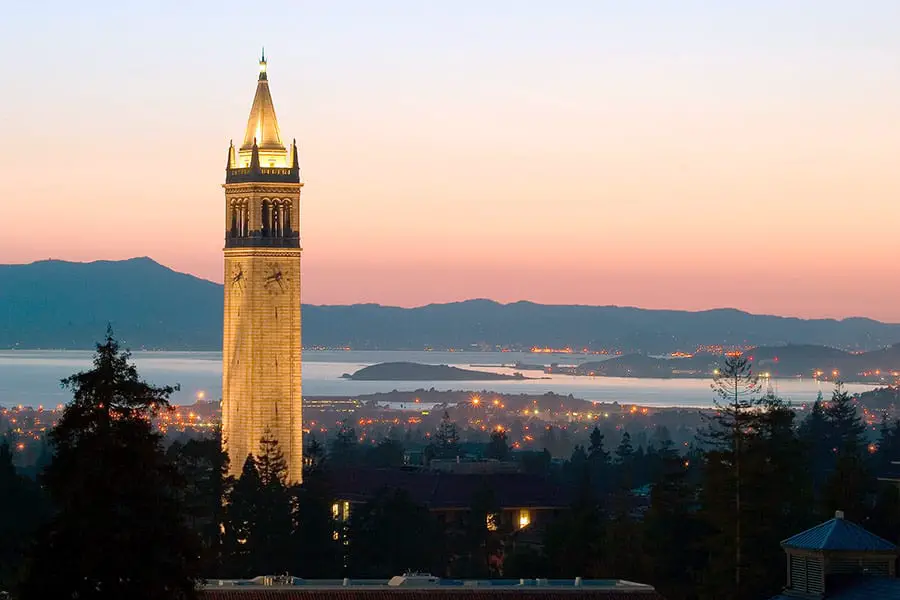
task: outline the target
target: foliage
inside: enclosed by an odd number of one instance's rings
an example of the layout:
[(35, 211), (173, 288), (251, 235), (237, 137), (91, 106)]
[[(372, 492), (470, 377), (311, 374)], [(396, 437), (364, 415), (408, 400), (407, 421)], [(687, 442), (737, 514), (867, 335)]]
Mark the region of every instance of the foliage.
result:
[(47, 519), (49, 510), (47, 499), (38, 484), (33, 480), (19, 474), (13, 464), (12, 452), (8, 443), (4, 439), (0, 444), (0, 523), (0, 590), (15, 590), (21, 576), (27, 550), (32, 539), (42, 523)]
[(229, 460), (221, 442), (221, 430), (217, 429), (212, 436), (191, 439), (185, 443), (175, 442), (169, 447), (167, 454), (180, 473), (186, 485), (183, 492), (187, 523), (199, 535), (202, 545), (202, 572), (207, 575), (224, 577), (228, 576), (224, 563), (223, 546), (224, 542), (223, 531), (226, 515), (223, 499), (229, 495), (234, 481), (228, 474)]
[(193, 598), (200, 573), (200, 542), (185, 522), (184, 483), (162, 449), (160, 435), (152, 431), (150, 418), (168, 408), (168, 398), (175, 388), (152, 386), (141, 380), (127, 352), (121, 351), (110, 330), (104, 343), (98, 345), (92, 369), (64, 379), (62, 383), (73, 391), (74, 398), (49, 436), (56, 452), (43, 479), (57, 512), (40, 535), (22, 591), (22, 598), (127, 598), (136, 599)]
[(436, 573), (442, 573), (444, 564), (442, 533), (439, 525), (427, 508), (414, 502), (405, 490), (382, 490), (372, 501), (358, 508), (351, 514), (349, 529), (349, 571), (355, 577), (390, 577), (410, 569)]
[(506, 431), (502, 428), (495, 428), (490, 435), (490, 440), (486, 450), (486, 458), (502, 461), (510, 460), (510, 451)]

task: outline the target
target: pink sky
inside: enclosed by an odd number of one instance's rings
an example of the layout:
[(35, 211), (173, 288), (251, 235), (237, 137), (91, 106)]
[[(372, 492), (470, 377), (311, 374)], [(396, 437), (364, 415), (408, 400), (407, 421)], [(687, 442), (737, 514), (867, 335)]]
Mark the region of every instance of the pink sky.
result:
[[(809, 26), (807, 13), (754, 22), (711, 18), (704, 38), (690, 23), (678, 34), (628, 13), (631, 40), (608, 14), (591, 29), (580, 25), (588, 13), (555, 20), (528, 14), (510, 23), (493, 14), (441, 15), (441, 29), (428, 30), (425, 13), (366, 27), (308, 3), (302, 37), (286, 25), (266, 37), (271, 88), (284, 138), (299, 140), (303, 175), (304, 302), (313, 303), (375, 302), (407, 306), (472, 298), (691, 309), (731, 306), (755, 312), (811, 317), (860, 315), (900, 322), (900, 167), (900, 54), (878, 11), (843, 28), (846, 15), (827, 13)], [(0, 77), (17, 82), (16, 93), (3, 95), (4, 143), (0, 148), (4, 193), (0, 262), (15, 263), (51, 258), (83, 261), (147, 255), (178, 270), (221, 282), (224, 221), (221, 184), (228, 140), (241, 138), (255, 85), (257, 47), (233, 42), (246, 23), (221, 17), (209, 23), (210, 44), (192, 42), (189, 14), (164, 51), (156, 49), (158, 38), (140, 29), (115, 30), (117, 13), (87, 27), (62, 53), (39, 47), (42, 36), (0, 41), (7, 55), (30, 56), (28, 66), (13, 60), (0, 67)], [(63, 21), (49, 23), (46, 35), (72, 35)], [(758, 47), (754, 34), (770, 36)]]

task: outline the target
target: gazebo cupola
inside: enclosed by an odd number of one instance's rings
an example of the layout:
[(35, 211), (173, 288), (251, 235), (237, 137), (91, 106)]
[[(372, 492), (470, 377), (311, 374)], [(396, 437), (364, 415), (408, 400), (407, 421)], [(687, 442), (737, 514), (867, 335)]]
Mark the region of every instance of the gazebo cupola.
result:
[(787, 586), (781, 597), (802, 598), (825, 598), (827, 594), (842, 586), (850, 580), (857, 580), (861, 577), (868, 578), (895, 578), (898, 549), (896, 545), (845, 519), (842, 511), (837, 511), (833, 519), (784, 540), (781, 544), (786, 553), (787, 563)]

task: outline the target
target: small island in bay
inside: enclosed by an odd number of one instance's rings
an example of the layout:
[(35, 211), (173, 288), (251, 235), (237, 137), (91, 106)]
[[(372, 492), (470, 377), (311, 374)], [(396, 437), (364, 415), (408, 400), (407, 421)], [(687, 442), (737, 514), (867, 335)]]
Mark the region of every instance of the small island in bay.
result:
[(386, 362), (365, 367), (351, 374), (343, 374), (343, 378), (354, 380), (373, 381), (479, 381), (518, 380), (527, 379), (520, 373), (515, 373), (511, 375), (466, 369), (445, 365), (434, 365), (406, 362)]

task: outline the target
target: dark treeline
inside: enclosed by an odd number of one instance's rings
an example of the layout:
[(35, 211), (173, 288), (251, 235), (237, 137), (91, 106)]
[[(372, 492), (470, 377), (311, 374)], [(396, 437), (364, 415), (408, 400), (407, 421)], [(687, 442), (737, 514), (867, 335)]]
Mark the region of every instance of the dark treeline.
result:
[[(838, 385), (829, 401), (818, 401), (803, 421), (779, 398), (762, 392), (745, 359), (729, 357), (715, 381), (717, 408), (705, 415), (706, 426), (692, 445), (676, 445), (662, 428), (638, 446), (627, 431), (610, 445), (599, 428), (561, 464), (551, 461), (549, 452), (512, 453), (504, 431), (495, 429), (481, 445), (483, 456), (500, 461), (520, 461), (522, 470), (551, 478), (571, 491), (571, 506), (539, 531), (539, 544), (521, 544), (516, 532), (505, 526), (487, 526), (499, 508), (489, 482), (473, 496), (462, 518), (446, 525), (403, 489), (383, 489), (349, 512), (333, 493), (331, 474), (346, 468), (398, 468), (405, 462), (403, 433), (364, 445), (347, 422), (326, 445), (309, 435), (303, 485), (285, 484), (285, 462), (276, 440), (264, 435), (256, 455), (246, 457), (239, 479), (228, 477), (228, 460), (218, 437), (175, 442), (167, 447), (149, 422), (164, 409), (172, 389), (152, 387), (142, 380), (111, 336), (98, 349), (93, 369), (65, 380), (75, 398), (50, 436), (52, 453), (35, 477), (15, 470), (9, 446), (0, 444), (0, 585), (18, 598), (195, 598), (194, 584), (204, 578), (238, 578), (285, 572), (305, 578), (388, 577), (412, 568), (450, 577), (552, 577), (618, 578), (651, 583), (669, 599), (757, 599), (776, 593), (784, 583), (784, 557), (778, 542), (843, 510), (849, 519), (890, 540), (900, 541), (900, 497), (895, 487), (879, 483), (874, 475), (900, 456), (900, 422), (884, 423), (875, 447), (870, 447), (853, 399)], [(460, 456), (461, 441), (456, 424), (446, 415), (432, 434), (423, 456), (426, 462)]]

